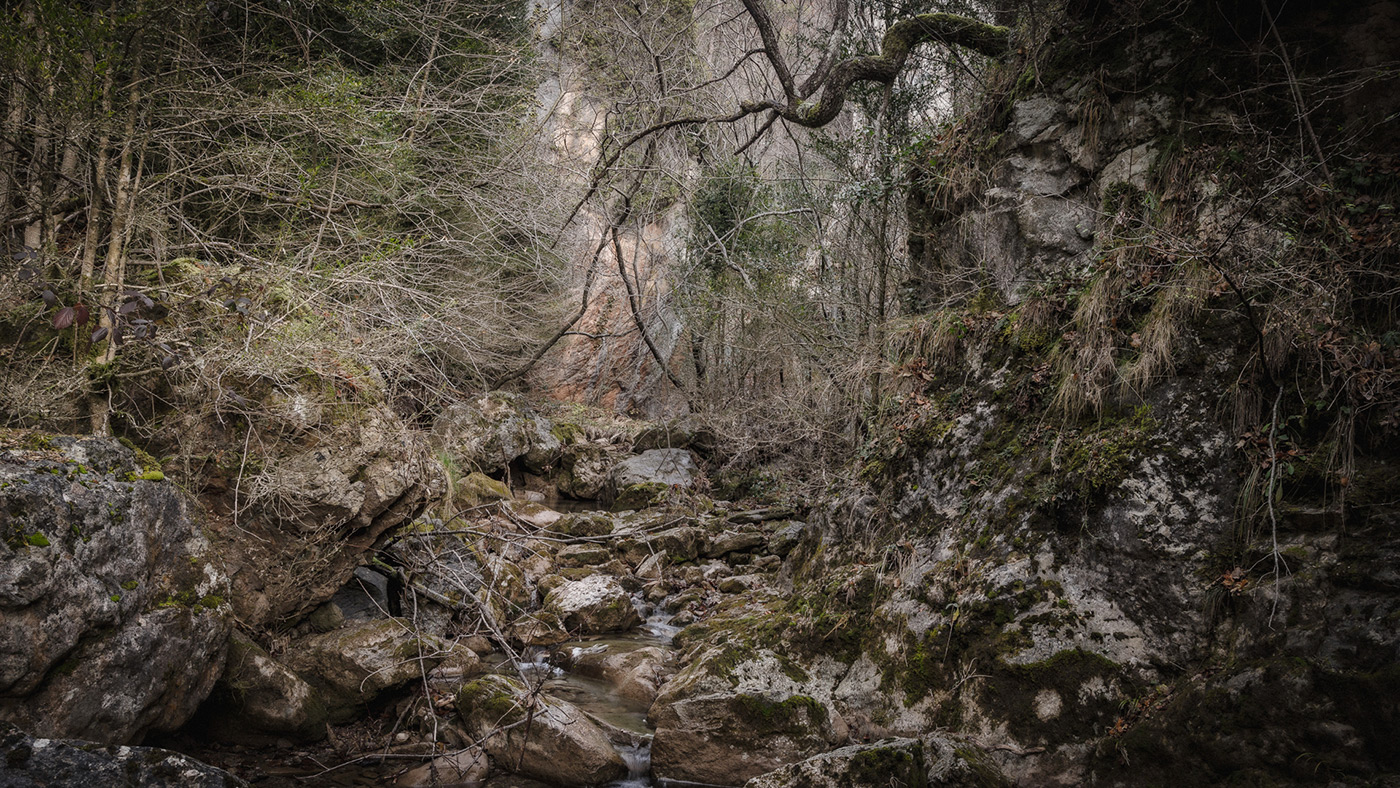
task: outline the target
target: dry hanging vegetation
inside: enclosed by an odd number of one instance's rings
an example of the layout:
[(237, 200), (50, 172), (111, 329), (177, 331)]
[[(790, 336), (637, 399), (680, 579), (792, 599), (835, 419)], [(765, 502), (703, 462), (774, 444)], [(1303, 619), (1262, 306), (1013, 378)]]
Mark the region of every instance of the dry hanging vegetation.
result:
[(0, 415), (6, 423), (116, 432), (169, 447), (179, 435), (160, 435), (162, 414), (174, 409), (208, 422), (306, 414), (274, 412), (308, 399), (333, 414), (367, 401), (393, 401), (411, 415), (456, 388), (493, 378), (550, 312), (562, 272), (542, 237), (558, 226), (559, 190), (540, 153), (530, 32), (523, 3), (249, 3), (155, 2), (65, 3), (29, 0), (6, 7), (0, 51), (4, 132), (0, 142), (0, 219), (6, 260), (0, 330), (8, 363), (0, 378)]

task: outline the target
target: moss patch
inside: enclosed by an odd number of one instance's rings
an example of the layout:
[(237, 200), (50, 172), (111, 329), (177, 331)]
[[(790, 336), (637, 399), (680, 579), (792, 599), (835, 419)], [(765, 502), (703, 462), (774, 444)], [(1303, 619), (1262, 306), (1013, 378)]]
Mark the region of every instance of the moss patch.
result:
[(824, 705), (813, 698), (803, 695), (793, 695), (781, 701), (774, 701), (761, 695), (751, 694), (738, 694), (731, 699), (730, 705), (735, 717), (756, 733), (764, 735), (777, 734), (801, 735), (816, 733), (826, 724), (829, 715)]

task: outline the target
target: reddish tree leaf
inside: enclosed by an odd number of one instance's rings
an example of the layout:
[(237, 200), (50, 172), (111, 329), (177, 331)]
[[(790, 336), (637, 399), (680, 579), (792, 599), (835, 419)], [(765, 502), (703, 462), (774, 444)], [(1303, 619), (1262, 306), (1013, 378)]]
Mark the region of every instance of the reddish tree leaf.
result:
[(59, 330), (63, 330), (73, 325), (75, 320), (75, 311), (73, 307), (63, 307), (55, 313), (52, 319), (52, 324), (55, 329)]
[(75, 321), (77, 325), (85, 325), (88, 321), (90, 317), (90, 313), (88, 307), (80, 303), (73, 307), (75, 315)]

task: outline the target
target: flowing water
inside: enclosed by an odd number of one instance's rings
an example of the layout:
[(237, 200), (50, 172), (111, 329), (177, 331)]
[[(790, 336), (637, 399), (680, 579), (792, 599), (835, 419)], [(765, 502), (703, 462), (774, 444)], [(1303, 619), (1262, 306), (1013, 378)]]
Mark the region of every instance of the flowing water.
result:
[[(613, 741), (615, 748), (630, 770), (627, 777), (609, 784), (609, 788), (645, 788), (654, 785), (651, 775), (651, 740), (654, 730), (647, 716), (649, 704), (621, 694), (608, 682), (572, 672), (551, 662), (551, 655), (562, 655), (566, 663), (594, 653), (624, 653), (644, 647), (670, 647), (673, 637), (681, 628), (670, 624), (670, 614), (655, 612), (646, 618), (642, 626), (629, 633), (597, 637), (564, 643), (550, 649), (531, 647), (522, 652), (517, 662), (500, 655), (483, 655), (484, 662), (497, 664), (496, 672), (520, 677), (531, 683), (540, 683), (546, 695), (572, 704), (600, 723)], [(649, 608), (638, 600), (639, 609)]]

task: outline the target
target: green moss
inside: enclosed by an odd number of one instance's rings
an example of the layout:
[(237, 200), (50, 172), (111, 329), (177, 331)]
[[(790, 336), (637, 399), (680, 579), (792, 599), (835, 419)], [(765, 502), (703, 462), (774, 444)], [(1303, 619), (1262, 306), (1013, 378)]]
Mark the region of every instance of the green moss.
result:
[(489, 679), (481, 679), (462, 685), (457, 694), (457, 710), (464, 715), (479, 714), (483, 721), (498, 725), (508, 724), (525, 718), (524, 712), (516, 701), (501, 685), (505, 682)]
[(53, 449), (52, 436), (34, 433), (25, 437), (21, 444), (23, 448), (34, 450), (44, 450)]
[(122, 594), (115, 593), (109, 596), (110, 601), (115, 603), (119, 603), (122, 598)]
[(46, 547), (50, 546), (50, 542), (44, 534), (36, 532), (25, 537), (25, 543), (34, 547)]
[(922, 744), (917, 742), (910, 746), (878, 746), (861, 751), (852, 757), (848, 773), (853, 786), (901, 786), (905, 788), (921, 788), (928, 783), (924, 768)]
[(660, 482), (646, 482), (628, 486), (619, 492), (611, 508), (615, 512), (644, 509), (664, 503), (670, 495), (670, 486)]
[(129, 482), (142, 481), (162, 481), (166, 478), (161, 470), (146, 470), (140, 473), (128, 473), (125, 480)]
[(1144, 405), (1135, 410), (1132, 416), (1115, 423), (1107, 423), (1082, 435), (1072, 446), (1064, 466), (1065, 473), (1079, 488), (1080, 492), (1089, 495), (1116, 487), (1126, 476), (1141, 455), (1157, 425), (1151, 414), (1150, 406)]
[[(1117, 704), (1107, 699), (1081, 698), (1080, 688), (1095, 676), (1109, 682), (1119, 676), (1122, 670), (1116, 663), (1096, 653), (1075, 649), (1062, 651), (1043, 661), (1026, 664), (1011, 664), (998, 660), (981, 686), (981, 702), (1003, 710), (1008, 720), (1009, 729), (1020, 738), (1043, 741), (1063, 737), (1088, 737), (1111, 726), (1117, 713)], [(1036, 712), (1036, 696), (1048, 690), (1058, 693), (1066, 708), (1051, 720), (1041, 720)]]
[(733, 697), (730, 704), (736, 718), (758, 733), (765, 734), (783, 733), (798, 735), (816, 732), (826, 723), (829, 716), (825, 706), (811, 696), (793, 695), (778, 703), (761, 695), (742, 693)]
[(585, 432), (583, 428), (575, 424), (564, 422), (555, 422), (550, 430), (551, 434), (564, 445), (571, 445), (578, 442), (585, 437)]
[[(137, 446), (130, 440), (124, 437), (118, 437), (118, 442), (133, 452), (136, 456), (137, 461), (144, 473), (137, 475), (137, 478), (158, 481), (164, 478), (161, 472), (162, 464), (152, 455)], [(148, 477), (146, 473), (155, 473), (157, 478)]]

